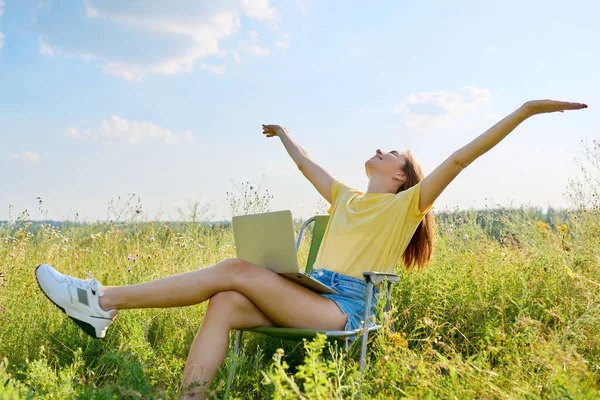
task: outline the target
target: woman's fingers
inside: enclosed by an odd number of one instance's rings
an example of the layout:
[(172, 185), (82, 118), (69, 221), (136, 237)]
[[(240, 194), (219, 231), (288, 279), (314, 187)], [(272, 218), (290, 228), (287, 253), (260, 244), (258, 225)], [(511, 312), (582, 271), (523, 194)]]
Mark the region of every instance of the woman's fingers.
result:
[(532, 113), (532, 115), (536, 114), (558, 112), (563, 112), (566, 110), (576, 110), (588, 108), (587, 104), (575, 102), (570, 102), (551, 100), (546, 100), (536, 100), (525, 103), (526, 108)]
[(583, 103), (569, 102), (555, 102), (557, 106), (560, 110), (574, 110), (586, 108), (588, 107), (587, 105)]
[(270, 137), (277, 136), (276, 127), (276, 126), (264, 124), (262, 124), (263, 130), (263, 134), (264, 134), (268, 137)]

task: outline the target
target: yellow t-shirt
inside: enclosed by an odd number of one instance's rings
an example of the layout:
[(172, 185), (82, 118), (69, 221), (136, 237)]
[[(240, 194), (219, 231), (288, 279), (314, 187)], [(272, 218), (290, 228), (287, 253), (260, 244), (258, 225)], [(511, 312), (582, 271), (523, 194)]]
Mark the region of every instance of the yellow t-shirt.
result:
[(343, 274), (363, 278), (362, 273), (367, 271), (394, 272), (395, 264), (402, 256), (419, 224), (429, 209), (421, 213), (418, 208), (421, 183), (397, 194), (389, 193), (363, 193), (336, 180), (331, 187), (332, 204), (328, 212), (331, 215), (313, 269), (328, 269)]

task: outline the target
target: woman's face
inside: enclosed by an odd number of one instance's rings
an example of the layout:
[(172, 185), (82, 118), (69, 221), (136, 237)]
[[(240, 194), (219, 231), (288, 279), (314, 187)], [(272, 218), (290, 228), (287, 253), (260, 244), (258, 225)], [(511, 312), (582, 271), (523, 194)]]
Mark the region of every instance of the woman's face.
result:
[(379, 149), (377, 149), (373, 157), (366, 161), (365, 165), (366, 173), (369, 178), (374, 174), (385, 176), (393, 177), (402, 170), (406, 162), (404, 155), (395, 150), (388, 152), (384, 152)]

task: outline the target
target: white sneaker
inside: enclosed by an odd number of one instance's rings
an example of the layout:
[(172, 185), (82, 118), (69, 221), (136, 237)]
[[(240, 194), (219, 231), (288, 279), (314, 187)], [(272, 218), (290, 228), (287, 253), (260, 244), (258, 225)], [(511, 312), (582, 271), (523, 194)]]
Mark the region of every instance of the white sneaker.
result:
[(108, 327), (113, 321), (108, 311), (104, 311), (99, 304), (99, 292), (101, 285), (92, 275), (88, 273), (91, 279), (83, 280), (62, 274), (47, 264), (42, 264), (37, 267), (35, 272), (38, 284), (40, 288), (48, 298), (52, 302), (71, 318), (86, 333), (95, 338), (103, 338)]

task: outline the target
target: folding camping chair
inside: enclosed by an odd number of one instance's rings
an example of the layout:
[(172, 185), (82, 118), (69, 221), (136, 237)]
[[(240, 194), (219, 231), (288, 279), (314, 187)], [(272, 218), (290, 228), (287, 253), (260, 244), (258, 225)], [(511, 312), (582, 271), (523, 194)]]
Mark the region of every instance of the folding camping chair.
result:
[[(334, 338), (344, 341), (347, 350), (349, 347), (349, 337), (357, 335), (362, 335), (359, 365), (359, 369), (362, 373), (365, 363), (367, 342), (369, 333), (381, 329), (382, 325), (375, 324), (368, 327), (370, 319), (371, 299), (375, 285), (386, 282), (386, 302), (383, 316), (384, 324), (387, 313), (391, 308), (391, 302), (392, 284), (399, 281), (399, 275), (390, 273), (370, 272), (364, 272), (363, 275), (367, 284), (365, 295), (366, 306), (362, 326), (356, 330), (346, 331), (333, 331), (306, 329), (286, 328), (267, 326), (238, 330), (237, 333), (228, 375), (227, 392), (229, 391), (234, 376), (236, 360), (238, 356), (243, 332), (247, 331), (289, 340), (301, 340), (305, 338), (312, 338), (319, 334), (324, 334), (329, 338)], [(296, 252), (298, 252), (305, 231), (309, 224), (314, 223), (313, 232), (305, 272), (309, 273), (312, 269), (329, 220), (329, 215), (318, 215), (307, 220), (300, 229), (296, 244)]]

